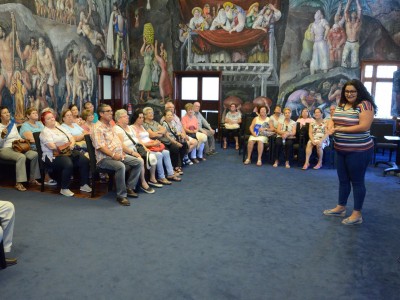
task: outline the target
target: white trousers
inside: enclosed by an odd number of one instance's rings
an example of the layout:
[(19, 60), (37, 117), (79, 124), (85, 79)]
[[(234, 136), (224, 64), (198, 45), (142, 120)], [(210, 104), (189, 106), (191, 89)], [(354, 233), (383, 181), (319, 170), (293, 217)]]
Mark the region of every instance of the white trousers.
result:
[(9, 252), (11, 251), (12, 241), (14, 226), (15, 216), (15, 211), (14, 206), (11, 202), (5, 201), (1, 201), (0, 199), (0, 218), (1, 222), (0, 231), (0, 241), (3, 240), (4, 252)]

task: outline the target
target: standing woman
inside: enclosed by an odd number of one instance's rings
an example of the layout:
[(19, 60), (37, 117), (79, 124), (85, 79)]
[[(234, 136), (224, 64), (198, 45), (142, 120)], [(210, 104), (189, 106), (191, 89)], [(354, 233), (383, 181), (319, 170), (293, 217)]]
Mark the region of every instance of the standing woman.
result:
[(40, 173), (38, 165), (38, 155), (36, 151), (29, 150), (25, 153), (20, 153), (13, 150), (12, 145), (13, 141), (21, 139), (15, 124), (11, 119), (10, 113), (7, 107), (3, 106), (0, 106), (0, 114), (1, 118), (0, 129), (0, 158), (7, 160), (11, 160), (16, 162), (16, 183), (15, 188), (20, 191), (26, 191), (26, 189), (21, 182), (27, 182), (26, 165), (26, 159), (30, 159), (30, 183), (38, 185), (40, 184), (35, 180), (40, 178)]
[(335, 208), (326, 210), (323, 213), (328, 216), (337, 216), (344, 217), (346, 213), (346, 206), (352, 184), (353, 189), (354, 207), (352, 214), (341, 222), (345, 225), (352, 225), (361, 224), (363, 220), (361, 212), (366, 193), (365, 182), (365, 173), (372, 156), (374, 144), (369, 131), (374, 118), (377, 108), (372, 97), (364, 86), (359, 80), (354, 79), (347, 82), (343, 87), (340, 100), (329, 126), (329, 132), (334, 135), (335, 147), (337, 154), (337, 170), (339, 181), (339, 193), (338, 204)]

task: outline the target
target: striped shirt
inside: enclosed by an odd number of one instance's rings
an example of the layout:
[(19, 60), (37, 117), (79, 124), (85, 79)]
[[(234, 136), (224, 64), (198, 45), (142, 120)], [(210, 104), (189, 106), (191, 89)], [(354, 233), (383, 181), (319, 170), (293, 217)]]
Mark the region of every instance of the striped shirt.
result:
[[(370, 135), (370, 131), (366, 130), (368, 131), (347, 133), (341, 132), (334, 132), (334, 141), (335, 149), (339, 151), (350, 152), (358, 152), (365, 151), (373, 147), (373, 141)], [(362, 101), (355, 109), (351, 108), (344, 111), (344, 106), (338, 106), (336, 109), (332, 119), (336, 127), (337, 126), (342, 126), (347, 127), (357, 125), (359, 124), (359, 114), (364, 111), (373, 111), (373, 107), (371, 103), (367, 101)]]

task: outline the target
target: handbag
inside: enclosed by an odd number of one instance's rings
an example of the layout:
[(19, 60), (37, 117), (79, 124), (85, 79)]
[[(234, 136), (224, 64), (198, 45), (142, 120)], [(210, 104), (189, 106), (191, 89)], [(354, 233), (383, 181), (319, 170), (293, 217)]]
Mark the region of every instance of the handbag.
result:
[(235, 124), (225, 123), (225, 128), (231, 130), (235, 129), (239, 129), (240, 127), (240, 125), (236, 123)]
[(165, 145), (161, 143), (157, 146), (153, 146), (147, 147), (151, 152), (161, 152), (165, 149)]
[(27, 140), (21, 139), (17, 139), (19, 140), (14, 140), (12, 143), (12, 149), (17, 152), (22, 153), (24, 153), (30, 150), (30, 144)]
[(72, 151), (70, 147), (71, 143), (69, 138), (67, 134), (62, 130), (60, 128), (56, 127), (59, 130), (67, 136), (68, 142), (62, 145), (55, 147), (57, 148), (53, 150), (53, 155), (54, 157), (61, 156), (71, 156), (72, 152)]
[(146, 157), (147, 153), (147, 152), (143, 145), (139, 143), (136, 143), (130, 135), (119, 125), (118, 126), (124, 131), (127, 136), (131, 141), (135, 147), (137, 151), (142, 157)]
[(57, 147), (57, 148), (53, 150), (53, 155), (54, 157), (63, 156), (71, 156), (72, 152), (70, 147), (71, 143), (69, 142), (66, 143), (62, 145), (58, 146)]

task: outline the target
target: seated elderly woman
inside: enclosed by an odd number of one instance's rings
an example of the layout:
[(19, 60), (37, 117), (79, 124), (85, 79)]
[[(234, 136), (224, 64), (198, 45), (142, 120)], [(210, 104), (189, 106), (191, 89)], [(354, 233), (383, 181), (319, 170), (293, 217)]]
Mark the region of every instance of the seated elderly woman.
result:
[[(115, 133), (117, 134), (122, 143), (123, 151), (134, 158), (142, 161), (142, 167), (140, 177), (140, 186), (141, 190), (145, 192), (150, 194), (156, 192), (149, 185), (145, 179), (145, 167), (146, 163), (142, 160), (147, 159), (147, 153), (149, 150), (143, 146), (142, 148), (144, 151), (142, 156), (137, 148), (140, 144), (134, 133), (133, 129), (129, 125), (129, 117), (125, 109), (120, 109), (115, 112), (115, 119), (116, 125), (114, 128)], [(155, 171), (156, 165), (152, 165), (150, 169), (150, 181), (158, 187), (162, 187), (162, 185), (157, 183), (155, 176)]]
[[(169, 151), (165, 149), (165, 146), (158, 140), (154, 140), (150, 139), (148, 131), (143, 127), (144, 118), (142, 110), (136, 110), (132, 116), (132, 121), (133, 123), (132, 128), (140, 144), (141, 144), (150, 150), (157, 158), (157, 169), (158, 183), (166, 185), (170, 185), (171, 181), (181, 181), (181, 178), (175, 174), (172, 165)], [(165, 166), (167, 173), (167, 177), (165, 176), (163, 164)], [(150, 179), (149, 184), (153, 185), (155, 182)]]
[(246, 165), (251, 163), (251, 157), (255, 143), (257, 143), (257, 149), (258, 153), (257, 162), (257, 166), (262, 166), (262, 155), (264, 148), (264, 144), (268, 142), (268, 137), (274, 134), (274, 132), (270, 127), (269, 121), (269, 117), (267, 117), (267, 113), (269, 112), (269, 108), (266, 106), (260, 106), (258, 109), (258, 115), (253, 120), (249, 128), (251, 135), (248, 140), (247, 153), (247, 158), (244, 163)]
[(144, 121), (143, 126), (149, 133), (150, 138), (158, 140), (162, 142), (169, 151), (172, 164), (176, 173), (180, 173), (179, 170), (182, 166), (181, 162), (180, 157), (179, 147), (175, 141), (171, 140), (168, 133), (166, 128), (156, 121), (154, 119), (154, 110), (150, 107), (145, 107), (143, 110), (144, 117)]
[(86, 131), (80, 126), (76, 123), (74, 121), (72, 113), (70, 110), (64, 110), (61, 115), (61, 120), (60, 120), (62, 124), (61, 127), (63, 128), (74, 137), (75, 143), (77, 145), (85, 149), (87, 148), (86, 145), (84, 138), (85, 134), (89, 134), (91, 132)]
[(307, 170), (309, 166), (309, 161), (312, 151), (313, 147), (316, 147), (318, 158), (318, 163), (312, 169), (319, 169), (322, 167), (323, 151), (324, 148), (329, 145), (329, 134), (327, 129), (327, 125), (329, 121), (323, 119), (323, 111), (319, 108), (314, 109), (314, 118), (315, 118), (314, 122), (310, 124), (309, 131), (309, 140), (307, 144), (306, 151), (306, 158), (305, 163), (302, 169)]
[(187, 135), (195, 139), (197, 139), (198, 143), (197, 147), (191, 152), (190, 157), (193, 163), (199, 163), (199, 161), (206, 160), (203, 155), (204, 148), (207, 141), (207, 135), (199, 131), (199, 126), (198, 121), (194, 113), (193, 104), (189, 103), (185, 105), (186, 115), (181, 119), (183, 127)]
[(179, 165), (175, 169), (175, 171), (181, 175), (183, 174), (182, 168), (181, 167), (183, 163), (183, 159), (187, 152), (188, 148), (188, 144), (184, 137), (179, 133), (176, 127), (174, 120), (174, 115), (172, 111), (170, 110), (165, 110), (163, 116), (163, 125), (167, 130), (166, 137), (170, 138), (171, 144), (177, 145), (176, 146), (179, 150), (178, 155), (179, 153), (178, 161), (179, 159)]
[(283, 147), (284, 150), (285, 167), (290, 169), (290, 160), (293, 154), (293, 143), (296, 137), (296, 122), (291, 119), (291, 108), (286, 108), (283, 110), (284, 114), (284, 119), (280, 121), (278, 126), (277, 133), (275, 152), (275, 161), (273, 167), (278, 167), (279, 163), (279, 157)]
[(55, 116), (50, 112), (49, 111), (42, 113), (41, 120), (44, 125), (44, 129), (40, 134), (40, 140), (43, 153), (42, 159), (47, 167), (51, 168), (53, 174), (60, 174), (61, 184), (61, 188), (60, 193), (65, 196), (71, 197), (75, 194), (69, 189), (74, 166), (79, 167), (80, 175), (80, 190), (84, 192), (91, 192), (92, 190), (88, 184), (89, 179), (89, 160), (80, 152), (76, 150), (73, 150), (75, 146), (75, 139), (69, 132), (59, 126), (56, 126)]
[(80, 125), (83, 129), (85, 133), (86, 132), (91, 133), (93, 127), (94, 121), (94, 115), (93, 111), (89, 110), (90, 109), (86, 109), (82, 112), (81, 117), (82, 117), (82, 121)]
[(30, 183), (40, 185), (36, 180), (36, 179), (40, 178), (40, 173), (38, 163), (38, 156), (37, 152), (30, 150), (24, 153), (16, 152), (12, 147), (13, 142), (17, 140), (21, 140), (21, 137), (13, 120), (11, 120), (11, 116), (8, 108), (4, 106), (0, 106), (1, 121), (0, 126), (0, 158), (2, 159), (16, 161), (16, 183), (15, 188), (20, 191), (26, 191), (26, 189), (22, 183), (27, 181), (26, 164), (25, 165), (26, 159), (30, 159)]
[(225, 118), (224, 128), (222, 129), (223, 145), (223, 149), (227, 149), (227, 138), (234, 138), (236, 145), (236, 150), (240, 149), (239, 148), (239, 135), (240, 125), (242, 121), (241, 116), (241, 112), (237, 110), (237, 107), (235, 103), (231, 103), (230, 106), (229, 111), (226, 113)]
[(26, 110), (25, 115), (28, 120), (22, 124), (22, 125), (19, 132), (21, 137), (22, 137), (30, 142), (31, 148), (32, 150), (36, 150), (35, 139), (34, 141), (33, 133), (37, 132), (41, 132), (43, 130), (44, 126), (40, 121), (38, 121), (39, 118), (37, 109), (35, 107), (31, 107)]

